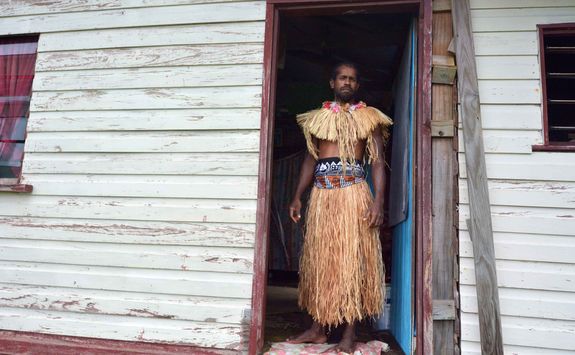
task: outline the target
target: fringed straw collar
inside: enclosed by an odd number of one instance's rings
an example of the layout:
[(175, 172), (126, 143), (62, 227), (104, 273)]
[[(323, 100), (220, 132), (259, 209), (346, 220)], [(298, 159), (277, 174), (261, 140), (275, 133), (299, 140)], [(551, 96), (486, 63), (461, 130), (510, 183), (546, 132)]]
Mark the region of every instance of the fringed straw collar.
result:
[(298, 115), (297, 121), (303, 131), (310, 154), (317, 160), (319, 151), (313, 142), (313, 137), (338, 143), (339, 156), (343, 163), (355, 161), (355, 146), (359, 140), (366, 140), (366, 150), (368, 161), (376, 161), (378, 158), (377, 149), (371, 133), (380, 125), (384, 141), (388, 138), (388, 128), (392, 123), (391, 119), (380, 111), (373, 107), (369, 107), (363, 102), (341, 105), (334, 101), (325, 101), (321, 108)]

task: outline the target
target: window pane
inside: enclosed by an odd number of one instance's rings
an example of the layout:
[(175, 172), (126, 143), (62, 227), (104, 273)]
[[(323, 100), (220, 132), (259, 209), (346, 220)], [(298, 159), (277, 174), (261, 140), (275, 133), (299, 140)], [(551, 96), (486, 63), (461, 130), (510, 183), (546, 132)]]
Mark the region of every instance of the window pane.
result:
[(27, 117), (29, 114), (30, 96), (24, 96), (16, 97), (12, 96), (4, 97), (0, 96), (0, 119), (6, 119), (14, 118)]
[(37, 39), (36, 35), (31, 37), (22, 37), (4, 38), (0, 39), (0, 56), (20, 55), (24, 55), (31, 54), (35, 55), (37, 51)]
[(575, 100), (575, 92), (573, 89), (574, 84), (573, 79), (567, 78), (548, 78), (547, 83), (547, 94), (549, 100)]
[(549, 140), (552, 142), (575, 142), (575, 121), (573, 118), (573, 105), (567, 104), (556, 104), (554, 105), (549, 105), (548, 110), (548, 130)]
[(24, 147), (24, 143), (4, 143), (0, 142), (0, 178), (18, 178), (20, 174)]
[(573, 72), (573, 60), (575, 60), (575, 52), (563, 51), (559, 51), (558, 48), (556, 52), (550, 51), (546, 52), (546, 56), (545, 59), (546, 63), (547, 73), (568, 73)]
[(0, 141), (13, 140), (25, 140), (26, 134), (26, 130), (27, 118), (0, 118)]
[[(32, 79), (34, 78), (34, 74), (10, 75), (4, 75), (0, 74), (0, 96), (3, 102), (18, 101), (25, 101), (30, 100), (30, 93), (32, 89)], [(1, 65), (2, 57), (0, 57), (0, 70), (2, 70)]]

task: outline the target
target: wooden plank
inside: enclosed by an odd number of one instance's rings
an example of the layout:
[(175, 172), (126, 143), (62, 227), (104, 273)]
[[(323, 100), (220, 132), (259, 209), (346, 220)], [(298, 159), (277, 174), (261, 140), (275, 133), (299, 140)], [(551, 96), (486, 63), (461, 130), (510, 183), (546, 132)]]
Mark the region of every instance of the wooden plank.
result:
[(188, 153), (94, 153), (87, 154), (83, 153), (27, 153), (23, 168), (24, 173), (75, 174), (102, 174), (119, 175), (123, 174), (140, 175), (233, 175), (246, 175), (253, 176), (257, 175), (258, 153), (204, 153), (200, 154)]
[(221, 349), (200, 347), (192, 345), (182, 345), (162, 343), (150, 343), (134, 341), (103, 339), (40, 333), (38, 332), (29, 332), (2, 330), (0, 333), (0, 345), (7, 353), (18, 353), (24, 350), (30, 353), (45, 353), (48, 348), (50, 352), (61, 355), (76, 355), (79, 353), (89, 353), (93, 355), (122, 355), (130, 352), (135, 353), (144, 353), (148, 355), (182, 354), (211, 355), (233, 355), (237, 354), (237, 350), (227, 350)]
[(525, 32), (490, 32), (476, 33), (472, 36), (475, 43), (475, 54), (478, 55), (525, 55), (538, 56), (538, 39), (536, 31), (527, 31)]
[(77, 90), (112, 89), (155, 88), (175, 88), (196, 87), (261, 85), (262, 75), (262, 69), (260, 64), (246, 64), (248, 65), (202, 66), (144, 68), (85, 70), (76, 70), (44, 72), (36, 72), (33, 84), (33, 92), (46, 91)]
[(491, 79), (502, 80), (504, 79), (515, 80), (519, 79), (524, 80), (528, 79), (539, 80), (540, 76), (540, 68), (537, 56), (477, 56), (476, 58), (478, 78), (481, 80)]
[[(505, 353), (513, 354), (530, 355), (539, 355), (543, 354), (548, 355), (568, 355), (572, 354), (572, 351), (567, 351), (556, 349), (552, 349), (541, 347), (533, 347), (513, 346), (505, 345), (504, 348)], [(461, 344), (462, 353), (472, 355), (481, 355), (481, 351), (479, 342), (467, 341), (462, 341)], [(546, 344), (539, 344), (543, 346)]]
[(217, 323), (240, 324), (246, 322), (250, 307), (249, 299), (214, 298), (172, 295), (164, 294), (144, 294), (128, 292), (62, 288), (9, 284), (0, 284), (0, 306), (8, 308), (24, 308), (29, 309), (96, 314), (182, 320)]
[(166, 153), (171, 152), (188, 153), (211, 152), (258, 152), (259, 130), (243, 130), (241, 131), (180, 131), (148, 132), (144, 131), (136, 132), (30, 132), (26, 138), (26, 152), (71, 152), (126, 153)]
[(8, 185), (0, 185), (0, 192), (21, 193), (30, 193), (34, 190), (32, 185), (20, 184), (10, 184)]
[[(575, 321), (575, 300), (570, 293), (551, 291), (530, 290), (506, 288), (500, 288), (501, 315), (549, 319), (568, 320)], [(463, 312), (472, 313), (477, 313), (477, 305), (475, 287), (467, 285), (461, 285), (461, 308)]]
[(0, 259), (5, 261), (51, 263), (63, 263), (77, 265), (160, 269), (242, 273), (252, 273), (253, 265), (253, 250), (248, 248), (197, 247), (193, 246), (167, 246), (157, 245), (151, 246), (127, 244), (120, 244), (50, 241), (9, 239), (1, 238), (0, 243)]
[(423, 0), (420, 16), (424, 16), (419, 25), (418, 40), (418, 55), (421, 60), (417, 65), (418, 69), (417, 87), (416, 128), (417, 136), (414, 149), (422, 154), (416, 154), (415, 164), (417, 168), (414, 174), (415, 188), (414, 194), (416, 198), (414, 215), (418, 216), (415, 225), (415, 287), (420, 293), (420, 297), (415, 297), (414, 303), (415, 313), (415, 344), (413, 348), (420, 354), (433, 354), (433, 334), (434, 327), (432, 315), (432, 302), (433, 298), (432, 289), (432, 281), (433, 261), (432, 200), (432, 144), (430, 124), (433, 117), (432, 110), (432, 95), (431, 70), (433, 47), (432, 30), (433, 24), (432, 17), (432, 0)]
[(23, 180), (34, 187), (34, 195), (123, 197), (174, 198), (205, 198), (256, 199), (257, 181), (257, 176), (214, 176), (142, 175), (135, 176), (131, 175), (126, 176), (120, 175), (89, 175), (75, 174), (71, 175), (53, 174), (27, 174)]
[(449, 300), (433, 300), (433, 317), (434, 321), (441, 320), (454, 320), (456, 311), (455, 308), (455, 301), (451, 299)]
[[(575, 292), (575, 286), (572, 281), (575, 276), (575, 264), (548, 263), (521, 261), (497, 260), (498, 287), (519, 288), (523, 289), (546, 290), (569, 292)], [(460, 257), (460, 283), (463, 285), (477, 285), (474, 269), (474, 261), (472, 258)]]
[[(540, 153), (533, 153), (529, 155), (523, 154), (486, 154), (487, 169), (487, 173), (490, 179), (534, 180), (545, 181), (575, 181), (575, 162), (571, 160), (564, 160), (565, 153), (557, 153), (544, 152)], [(461, 177), (465, 178), (468, 174), (464, 171), (465, 157), (461, 154), (459, 158), (460, 164), (460, 171)]]
[(177, 109), (198, 108), (253, 108), (260, 107), (261, 93), (261, 86), (239, 86), (226, 88), (211, 87), (201, 88), (158, 88), (140, 89), (106, 90), (65, 91), (43, 92), (34, 92), (30, 110), (37, 111), (84, 110), (112, 110), (116, 109), (125, 110), (173, 108)]
[(12, 0), (0, 3), (0, 17), (5, 17), (56, 13), (94, 11), (109, 9), (136, 8), (141, 7), (180, 5), (211, 3), (221, 3), (235, 1), (245, 1), (243, 0), (155, 0), (151, 2), (148, 0), (93, 0), (89, 1), (65, 0), (59, 0), (55, 2), (51, 0), (36, 0), (32, 1), (26, 0)]
[[(453, 353), (455, 344), (458, 336), (455, 327), (455, 321), (454, 289), (457, 277), (454, 267), (454, 263), (457, 258), (457, 242), (455, 226), (455, 197), (457, 180), (455, 179), (457, 166), (455, 161), (456, 154), (453, 153), (453, 139), (436, 138), (432, 139), (432, 151), (434, 158), (432, 164), (433, 181), (432, 188), (432, 209), (432, 225), (433, 237), (432, 241), (433, 255), (433, 304), (434, 354)], [(443, 307), (439, 307), (438, 303), (443, 302)], [(451, 128), (454, 122), (449, 121)], [(434, 122), (442, 122), (432, 120), (432, 128)], [(447, 306), (445, 302), (452, 302)]]
[(169, 199), (143, 198), (101, 197), (36, 196), (25, 200), (18, 196), (7, 196), (0, 201), (0, 215), (7, 216), (47, 217), (56, 218), (72, 218), (126, 220), (171, 221), (229, 223), (255, 223), (255, 200)]
[(36, 73), (52, 71), (125, 68), (166, 67), (204, 65), (257, 64), (261, 64), (263, 60), (263, 45), (259, 43), (231, 43), (227, 44), (191, 45), (120, 48), (51, 52), (38, 53), (36, 63)]
[(42, 33), (91, 30), (98, 29), (151, 26), (236, 22), (256, 21), (265, 19), (265, 3), (261, 1), (245, 1), (241, 2), (229, 2), (214, 4), (199, 4), (175, 6), (149, 7), (105, 10), (89, 12), (57, 13), (52, 14), (6, 17), (0, 21), (0, 34), (7, 35), (30, 33)]
[[(455, 323), (454, 285), (458, 276), (454, 270), (454, 261), (456, 260), (457, 244), (454, 215), (455, 211), (454, 205), (457, 179), (455, 179), (457, 166), (455, 159), (457, 155), (453, 153), (454, 145), (454, 99), (455, 87), (448, 85), (432, 85), (432, 116), (431, 127), (432, 137), (452, 137), (447, 139), (432, 138), (432, 155), (436, 157), (432, 160), (432, 181), (432, 211), (433, 285), (432, 289), (433, 301), (432, 313), (433, 321), (433, 345), (435, 354), (453, 353), (458, 336)], [(443, 25), (451, 27), (450, 15), (448, 20)], [(433, 30), (446, 31), (443, 27), (438, 29), (436, 24)], [(445, 48), (449, 40), (445, 38), (444, 44)]]
[[(449, 85), (438, 85), (432, 84), (432, 103), (432, 125), (438, 124), (433, 122), (446, 121), (450, 121), (454, 120), (456, 114), (454, 105), (455, 101), (455, 90), (453, 86)], [(433, 130), (433, 126), (431, 129)]]
[[(438, 354), (457, 353), (457, 345), (459, 337), (457, 312), (455, 301), (458, 276), (454, 268), (457, 263), (457, 233), (454, 227), (456, 221), (457, 165), (454, 147), (457, 139), (455, 123), (456, 89), (453, 85), (456, 71), (453, 55), (449, 51), (450, 44), (453, 40), (453, 28), (451, 12), (434, 13), (432, 21), (433, 49), (432, 94), (431, 146), (432, 150), (432, 215), (432, 270), (433, 274), (432, 285), (433, 353)], [(450, 0), (442, 3), (433, 1), (434, 9), (450, 10)]]
[(137, 47), (206, 44), (214, 44), (263, 43), (264, 24), (261, 20), (256, 22), (246, 22), (215, 24), (207, 24), (133, 28), (94, 30), (49, 33), (43, 34), (40, 38), (38, 45), (38, 52), (63, 51), (108, 48)]
[(451, 55), (433, 55), (432, 60), (432, 65), (455, 66), (455, 58)]
[[(569, 350), (572, 352), (575, 348), (575, 332), (573, 331), (574, 321), (568, 321), (550, 320), (533, 318), (513, 317), (506, 316), (502, 318), (504, 329), (506, 344), (529, 347), (543, 347), (552, 349)], [(461, 321), (462, 331), (462, 335), (465, 340), (479, 341), (479, 330), (477, 324), (477, 315), (468, 313), (462, 313)], [(555, 350), (550, 353), (556, 354)], [(543, 352), (536, 352), (540, 354)]]
[(108, 290), (148, 293), (155, 293), (159, 290), (165, 290), (171, 294), (190, 296), (222, 297), (231, 298), (242, 298), (246, 299), (250, 297), (252, 275), (248, 274), (184, 271), (122, 268), (91, 266), (81, 266), (61, 264), (48, 264), (0, 261), (0, 274), (3, 282), (29, 285)]
[(470, 196), (470, 215), (469, 226), (473, 241), (474, 259), (477, 282), (477, 296), (480, 307), (479, 316), (479, 326), (481, 331), (482, 351), (487, 354), (503, 354), (503, 345), (498, 297), (498, 285), (494, 251), (489, 196), (487, 186), (487, 177), (480, 114), (479, 95), (483, 102), (490, 102), (485, 100), (478, 85), (474, 46), (471, 27), (469, 0), (456, 1), (452, 0), (454, 27), (456, 42), (456, 61), (458, 69), (458, 84), (459, 98), (461, 102), (461, 112), (468, 179), (468, 188)]
[(541, 104), (541, 99), (540, 84), (539, 80), (478, 80), (479, 94), (481, 97), (481, 103), (490, 104)]
[(452, 18), (451, 13), (447, 12), (440, 13), (433, 14), (432, 25), (432, 33), (433, 37), (432, 50), (432, 54), (437, 57), (438, 56), (452, 56), (448, 50), (449, 44), (453, 38), (453, 29)]
[[(489, 181), (489, 187), (490, 201), (492, 205), (524, 206), (539, 207), (562, 208), (568, 209), (575, 207), (575, 183), (565, 182), (548, 182), (526, 181), (497, 181)], [(460, 203), (469, 203), (466, 184), (462, 181), (460, 185)]]
[[(492, 215), (494, 230), (502, 232), (543, 234), (562, 235), (571, 236), (575, 227), (575, 218), (571, 209), (546, 208), (528, 207), (500, 206), (492, 206)], [(460, 229), (467, 230), (464, 220), (469, 217), (468, 205), (464, 204), (460, 204)]]
[[(483, 140), (484, 148), (486, 153), (507, 153), (528, 154), (532, 154), (532, 146), (535, 144), (543, 144), (543, 139), (540, 131), (536, 130), (530, 131), (525, 130), (521, 131), (499, 130), (483, 130)], [(459, 145), (459, 152), (463, 153), (465, 150), (463, 139), (460, 139), (458, 143)], [(460, 129), (459, 133), (461, 138), (462, 131)]]
[(259, 128), (261, 110), (257, 108), (236, 108), (230, 109), (219, 108), (211, 109), (133, 110), (79, 111), (31, 112), (27, 127), (28, 132), (73, 131), (165, 131), (190, 130), (242, 130)]
[(89, 329), (92, 337), (117, 340), (126, 340), (144, 342), (165, 342), (206, 347), (213, 347), (233, 349), (241, 349), (242, 335), (242, 325), (237, 325), (156, 319), (139, 318), (135, 320), (132, 316), (114, 316), (87, 314), (68, 312), (41, 311), (22, 309), (0, 309), (0, 324), (2, 329), (18, 331), (35, 332), (51, 334), (65, 334), (69, 336), (86, 336), (86, 329)]
[[(541, 130), (542, 128), (541, 116), (542, 114), (540, 105), (493, 105), (481, 104), (481, 116), (483, 128), (487, 130), (511, 130), (515, 131), (524, 130)], [(461, 122), (459, 122), (459, 126), (461, 126)]]
[(537, 28), (537, 24), (560, 23), (566, 23), (575, 21), (575, 7), (572, 2), (570, 7), (532, 8), (525, 7), (521, 8), (505, 9), (494, 9), (496, 10), (487, 9), (475, 10), (471, 12), (473, 32), (524, 31), (535, 31)]
[[(575, 263), (575, 238), (570, 236), (544, 235), (524, 233), (512, 233), (494, 232), (495, 246), (495, 253), (498, 260), (534, 261), (539, 262)], [(459, 250), (462, 257), (472, 257), (473, 253), (471, 240), (468, 231), (464, 230), (460, 230), (460, 246)]]
[(507, 8), (528, 8), (551, 7), (557, 7), (572, 6), (573, 4), (572, 0), (547, 0), (543, 1), (539, 0), (471, 0), (470, 3), (471, 9), (484, 9)]
[(450, 11), (451, 9), (451, 4), (450, 0), (434, 0), (433, 3), (433, 8), (432, 8), (434, 13), (437, 12)]
[(432, 73), (432, 84), (445, 84), (452, 85), (454, 82), (456, 74), (456, 67), (450, 66), (434, 65)]
[(262, 95), (260, 150), (258, 168), (258, 180), (256, 226), (256, 235), (254, 243), (254, 274), (252, 286), (252, 315), (249, 327), (248, 343), (248, 354), (257, 354), (263, 350), (266, 312), (266, 300), (268, 276), (268, 265), (271, 200), (273, 176), (272, 172), (273, 162), (273, 150), (275, 105), (275, 91), (277, 87), (276, 77), (277, 71), (277, 46), (280, 28), (279, 23), (280, 13), (273, 4), (267, 3), (266, 11), (264, 53)]
[(222, 247), (253, 247), (255, 228), (255, 224), (166, 222), (119, 220), (67, 219), (16, 217), (0, 217), (2, 228), (1, 238), (61, 241), (136, 244), (197, 246)]
[(432, 120), (431, 125), (432, 137), (453, 137), (455, 129), (453, 120), (441, 120), (443, 121), (436, 120)]

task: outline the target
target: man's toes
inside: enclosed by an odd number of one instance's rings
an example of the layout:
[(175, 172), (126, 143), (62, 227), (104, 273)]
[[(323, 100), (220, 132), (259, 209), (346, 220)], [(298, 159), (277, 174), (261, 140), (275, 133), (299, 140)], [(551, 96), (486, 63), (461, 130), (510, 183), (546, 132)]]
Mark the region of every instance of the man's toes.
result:
[(335, 350), (337, 352), (341, 352), (349, 354), (353, 354), (355, 350), (355, 343), (350, 344), (352, 345), (344, 344), (339, 344), (334, 348), (332, 349)]

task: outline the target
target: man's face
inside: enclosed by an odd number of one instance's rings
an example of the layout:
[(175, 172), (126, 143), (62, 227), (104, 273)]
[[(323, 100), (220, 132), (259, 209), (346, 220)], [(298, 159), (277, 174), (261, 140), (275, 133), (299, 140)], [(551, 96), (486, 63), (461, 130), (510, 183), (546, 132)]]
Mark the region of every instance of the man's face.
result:
[(340, 66), (338, 69), (338, 73), (335, 79), (330, 80), (330, 87), (334, 90), (335, 100), (346, 103), (353, 101), (357, 92), (359, 88), (359, 84), (357, 78), (357, 74), (355, 69), (345, 66)]

